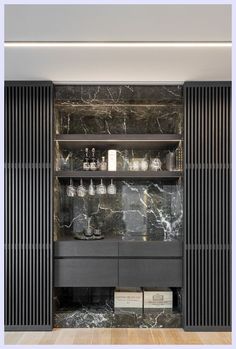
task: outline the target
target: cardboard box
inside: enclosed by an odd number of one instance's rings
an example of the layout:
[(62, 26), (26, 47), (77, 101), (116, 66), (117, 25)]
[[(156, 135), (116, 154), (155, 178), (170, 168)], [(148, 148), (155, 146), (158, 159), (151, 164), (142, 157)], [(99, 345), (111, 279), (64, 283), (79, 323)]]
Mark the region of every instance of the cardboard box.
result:
[(171, 289), (167, 288), (145, 288), (144, 291), (144, 309), (155, 309), (166, 308), (172, 309), (173, 305), (173, 293)]
[(115, 310), (119, 308), (124, 309), (142, 309), (143, 307), (143, 293), (141, 289), (139, 288), (117, 288), (115, 289), (114, 298), (114, 306)]

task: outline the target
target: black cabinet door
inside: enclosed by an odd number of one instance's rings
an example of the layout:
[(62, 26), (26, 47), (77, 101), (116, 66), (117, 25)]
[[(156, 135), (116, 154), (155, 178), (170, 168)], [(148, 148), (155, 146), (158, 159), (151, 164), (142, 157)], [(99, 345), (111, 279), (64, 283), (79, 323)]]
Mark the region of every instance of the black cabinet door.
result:
[(53, 91), (52, 82), (6, 82), (5, 87), (5, 303), (5, 329), (10, 330), (46, 330), (52, 328), (52, 169), (52, 143), (53, 127), (52, 123)]
[(182, 287), (182, 259), (170, 259), (168, 258), (164, 259), (160, 258), (150, 259), (141, 258), (123, 259), (119, 258), (119, 286), (124, 287)]
[(57, 287), (113, 287), (118, 285), (118, 258), (63, 258), (59, 259), (55, 258), (54, 261), (54, 286)]
[(227, 82), (190, 82), (185, 84), (184, 90), (185, 98), (185, 147), (184, 156), (185, 160), (184, 169), (185, 187), (184, 200), (185, 233), (184, 239), (184, 328), (191, 330), (229, 330), (231, 326), (231, 84)]

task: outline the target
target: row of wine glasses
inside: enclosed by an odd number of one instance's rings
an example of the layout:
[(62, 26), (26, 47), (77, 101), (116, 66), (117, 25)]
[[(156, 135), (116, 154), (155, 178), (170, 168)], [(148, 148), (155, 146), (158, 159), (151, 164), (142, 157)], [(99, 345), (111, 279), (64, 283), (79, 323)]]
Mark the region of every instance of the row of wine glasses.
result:
[(66, 193), (68, 197), (74, 197), (76, 196), (80, 197), (84, 197), (88, 194), (88, 195), (93, 196), (96, 194), (101, 195), (107, 194), (114, 195), (116, 194), (116, 187), (113, 182), (113, 179), (111, 179), (111, 183), (106, 187), (106, 185), (104, 185), (103, 181), (101, 178), (100, 184), (95, 186), (92, 179), (91, 178), (90, 183), (88, 189), (84, 186), (83, 181), (84, 180), (80, 179), (80, 185), (76, 187), (73, 183), (72, 177), (70, 180), (70, 184), (68, 185), (66, 189)]

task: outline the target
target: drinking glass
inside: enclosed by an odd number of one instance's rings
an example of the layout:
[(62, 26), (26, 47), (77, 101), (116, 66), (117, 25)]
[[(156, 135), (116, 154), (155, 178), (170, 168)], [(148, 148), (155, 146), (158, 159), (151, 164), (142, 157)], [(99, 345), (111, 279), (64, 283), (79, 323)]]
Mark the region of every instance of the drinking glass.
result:
[(77, 193), (78, 197), (83, 197), (85, 196), (87, 191), (84, 185), (83, 186), (83, 181), (84, 180), (80, 179), (80, 184), (77, 188)]
[(96, 190), (98, 195), (102, 195), (106, 194), (106, 187), (103, 183), (103, 181), (101, 178), (101, 183), (98, 185), (97, 186)]
[(107, 193), (111, 195), (115, 195), (116, 193), (116, 187), (113, 183), (113, 179), (111, 179), (111, 183), (112, 184), (108, 185), (107, 189)]
[(95, 187), (93, 183), (93, 181), (91, 178), (90, 184), (88, 190), (88, 194), (92, 196), (96, 195), (95, 194)]
[(66, 189), (66, 193), (68, 197), (75, 197), (76, 195), (76, 189), (74, 185), (73, 186), (73, 181), (71, 177), (70, 179), (70, 183), (67, 187)]
[(62, 170), (69, 170), (71, 166), (71, 154), (72, 156), (71, 152), (69, 153), (68, 154), (68, 155), (64, 157), (62, 154), (60, 155), (59, 164), (59, 169)]

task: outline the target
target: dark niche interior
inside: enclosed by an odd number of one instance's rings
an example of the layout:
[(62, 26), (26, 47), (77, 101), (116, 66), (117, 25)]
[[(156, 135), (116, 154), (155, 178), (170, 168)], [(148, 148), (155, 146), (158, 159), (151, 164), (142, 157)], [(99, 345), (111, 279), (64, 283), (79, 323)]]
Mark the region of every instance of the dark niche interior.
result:
[[(99, 243), (111, 240), (134, 242), (158, 241), (162, 242), (181, 241), (183, 234), (183, 185), (181, 157), (176, 156), (175, 167), (170, 170), (166, 156), (171, 152), (179, 155), (183, 150), (183, 89), (181, 85), (138, 86), (132, 85), (103, 85), (99, 86), (87, 85), (64, 86), (59, 84), (54, 90), (55, 144), (54, 218), (54, 242), (74, 241), (90, 229), (99, 230), (104, 238)], [(181, 297), (182, 291), (181, 287), (173, 287), (167, 283), (165, 287), (171, 287), (173, 294), (173, 309), (157, 309), (153, 312), (141, 311), (118, 313), (114, 311), (114, 287), (58, 287), (54, 289), (55, 293), (54, 302), (57, 310), (54, 317), (55, 327), (181, 327), (182, 315)], [(93, 171), (83, 171), (85, 147), (96, 149), (96, 157), (100, 162), (103, 156), (108, 160), (108, 149), (115, 149), (117, 153), (116, 171), (101, 170)], [(82, 198), (76, 194), (72, 197), (67, 192), (69, 184), (73, 186), (76, 193), (81, 184), (86, 190), (86, 194)], [(160, 168), (155, 171), (151, 165), (157, 157), (160, 161)], [(96, 188), (101, 184), (105, 186), (106, 194), (100, 195)], [(112, 195), (108, 193), (108, 186), (112, 183), (117, 191)], [(89, 195), (89, 187), (92, 184), (96, 190), (94, 195)], [(147, 165), (144, 169), (135, 167), (137, 163)], [(139, 287), (146, 287), (141, 283)]]

